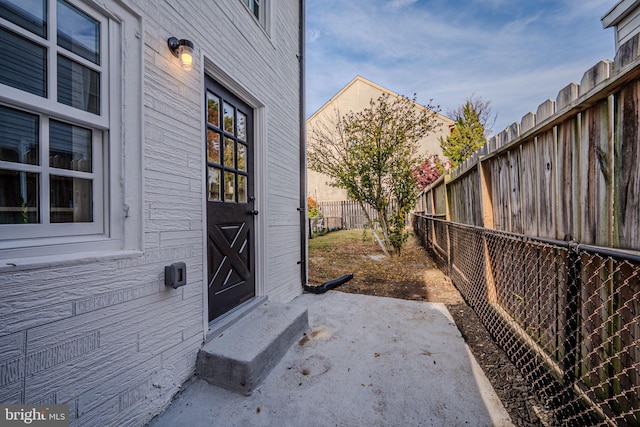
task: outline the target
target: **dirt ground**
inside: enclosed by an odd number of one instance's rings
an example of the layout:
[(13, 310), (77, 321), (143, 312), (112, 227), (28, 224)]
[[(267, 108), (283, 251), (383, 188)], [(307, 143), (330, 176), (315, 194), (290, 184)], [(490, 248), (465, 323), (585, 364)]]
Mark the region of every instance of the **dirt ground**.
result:
[(399, 257), (387, 257), (376, 243), (371, 231), (349, 230), (330, 233), (310, 240), (309, 247), (309, 283), (318, 285), (347, 273), (353, 273), (353, 279), (334, 289), (344, 292), (441, 303), (446, 305), (463, 337), (493, 386), (516, 426), (535, 426), (544, 425), (537, 415), (543, 407), (531, 388), (505, 354), (497, 345), (483, 326), (474, 312), (465, 302), (448, 277), (441, 272), (430, 257), (412, 236)]

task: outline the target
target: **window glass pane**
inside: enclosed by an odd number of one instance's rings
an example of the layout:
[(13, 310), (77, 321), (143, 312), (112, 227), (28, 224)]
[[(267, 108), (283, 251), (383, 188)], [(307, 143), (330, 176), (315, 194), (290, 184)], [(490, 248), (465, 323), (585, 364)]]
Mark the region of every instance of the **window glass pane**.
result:
[(0, 45), (6, 47), (11, 46), (10, 53), (5, 51), (5, 56), (0, 62), (0, 83), (43, 97), (47, 97), (46, 82), (47, 67), (46, 58), (47, 49), (43, 47), (11, 32), (0, 27)]
[(39, 223), (39, 189), (38, 174), (0, 169), (0, 224), (22, 224)]
[(259, 0), (254, 0), (254, 7), (253, 12), (255, 17), (259, 20), (260, 18), (260, 7)]
[(224, 189), (225, 187), (224, 196), (224, 200), (227, 202), (235, 202), (235, 174), (231, 172), (224, 172)]
[(221, 172), (218, 168), (208, 167), (208, 200), (218, 201), (222, 200), (221, 187)]
[(57, 4), (57, 44), (62, 47), (96, 64), (100, 64), (100, 54), (99, 50), (100, 42), (100, 26), (99, 22), (89, 16), (63, 0), (59, 0)]
[(93, 222), (92, 206), (93, 202), (92, 189), (92, 181), (85, 179), (50, 175), (50, 223)]
[(224, 158), (223, 165), (228, 167), (235, 168), (234, 159), (234, 140), (230, 138), (224, 137)]
[(207, 93), (207, 106), (208, 104), (207, 119), (208, 123), (219, 128), (220, 126), (219, 116), (220, 102), (219, 98), (214, 95), (210, 93)]
[(220, 163), (220, 134), (212, 130), (208, 130), (207, 135), (207, 157), (209, 162)]
[(237, 169), (241, 171), (245, 171), (245, 173), (247, 169), (246, 166), (246, 152), (247, 148), (244, 144), (238, 143), (237, 144)]
[(60, 122), (54, 120), (50, 120), (50, 132), (49, 163), (50, 167), (87, 172), (92, 172), (92, 130)]
[(31, 114), (5, 107), (0, 106), (0, 160), (19, 163), (23, 163), (36, 165), (39, 164), (39, 116)]
[(46, 37), (46, 0), (0, 0), (0, 16), (17, 25), (41, 37)]
[(247, 201), (247, 177), (242, 175), (238, 175), (237, 177), (238, 181), (238, 202), (241, 203), (246, 203)]
[(234, 130), (234, 120), (233, 107), (226, 103), (224, 103), (224, 129), (225, 131), (233, 134)]
[(238, 111), (237, 114), (237, 136), (240, 140), (245, 141), (246, 141), (246, 119), (247, 119), (246, 115)]
[(99, 73), (88, 68), (63, 56), (58, 55), (58, 80), (57, 84), (58, 92), (58, 102), (96, 114), (100, 114), (100, 95), (99, 91), (100, 83), (100, 77)]

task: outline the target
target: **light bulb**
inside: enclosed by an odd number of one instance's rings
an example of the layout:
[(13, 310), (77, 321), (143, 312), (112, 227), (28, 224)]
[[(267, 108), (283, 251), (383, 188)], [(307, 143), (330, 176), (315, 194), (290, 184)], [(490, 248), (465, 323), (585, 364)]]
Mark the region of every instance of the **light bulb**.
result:
[(185, 70), (193, 70), (193, 47), (186, 45), (179, 45), (179, 56), (182, 68)]
[(181, 66), (184, 70), (193, 70), (193, 62), (194, 44), (190, 40), (182, 39), (178, 40), (176, 37), (172, 37), (167, 40), (168, 46), (173, 55), (179, 59)]

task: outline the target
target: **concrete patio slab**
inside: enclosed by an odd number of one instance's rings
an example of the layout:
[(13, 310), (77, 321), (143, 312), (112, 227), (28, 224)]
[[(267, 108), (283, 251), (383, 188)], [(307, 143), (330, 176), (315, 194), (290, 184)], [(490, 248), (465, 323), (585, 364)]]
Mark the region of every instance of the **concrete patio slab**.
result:
[(261, 384), (249, 397), (214, 386), (195, 378), (165, 411), (149, 423), (151, 427), (174, 426), (460, 426), (512, 426), (510, 418), (481, 369), (469, 351), (444, 304), (357, 295), (332, 291), (321, 295), (304, 294), (289, 304), (308, 308), (310, 328), (292, 347)]

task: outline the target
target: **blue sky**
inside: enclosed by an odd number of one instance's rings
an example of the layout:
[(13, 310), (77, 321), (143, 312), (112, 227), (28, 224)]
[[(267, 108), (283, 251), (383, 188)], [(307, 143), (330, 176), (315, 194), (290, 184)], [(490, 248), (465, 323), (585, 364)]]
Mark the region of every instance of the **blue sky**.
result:
[(571, 82), (580, 82), (584, 72), (603, 59), (613, 59), (615, 52), (614, 29), (603, 29), (600, 19), (618, 0), (312, 0), (306, 2), (306, 42), (307, 116), (311, 115), (358, 74), (390, 90), (411, 97), (416, 92), (418, 103), (439, 105), (443, 114), (460, 105), (472, 94), (489, 102), (497, 118), (492, 134), (498, 133), (548, 99), (555, 99), (559, 91)]

